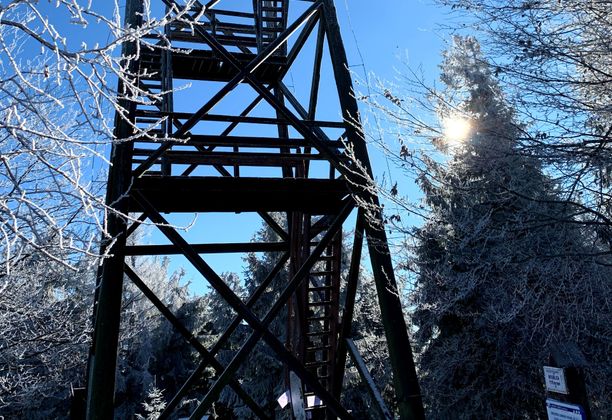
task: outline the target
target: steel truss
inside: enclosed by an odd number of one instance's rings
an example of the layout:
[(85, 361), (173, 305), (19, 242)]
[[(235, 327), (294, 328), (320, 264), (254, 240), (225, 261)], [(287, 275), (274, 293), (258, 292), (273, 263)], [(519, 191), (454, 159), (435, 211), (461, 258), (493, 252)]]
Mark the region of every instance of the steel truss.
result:
[[(159, 0), (168, 15), (181, 15), (160, 33), (152, 33), (140, 40), (125, 43), (123, 53), (128, 72), (136, 77), (145, 98), (141, 100), (120, 99), (126, 114), (115, 116), (116, 142), (112, 150), (107, 202), (116, 211), (108, 213), (107, 228), (112, 238), (102, 245), (110, 255), (100, 268), (95, 303), (95, 326), (88, 376), (87, 415), (89, 419), (112, 418), (123, 280), (125, 275), (163, 315), (200, 356), (202, 362), (168, 404), (161, 418), (168, 418), (209, 366), (216, 372), (215, 380), (190, 417), (197, 420), (207, 413), (223, 388), (229, 385), (258, 418), (270, 418), (270, 414), (243, 389), (236, 374), (258, 342), (263, 339), (287, 369), (295, 418), (302, 418), (307, 410), (313, 418), (352, 418), (340, 401), (347, 354), (374, 395), (379, 417), (390, 417), (351, 338), (352, 320), (364, 237), (366, 239), (391, 361), (398, 413), (402, 419), (423, 418), (423, 410), (415, 369), (386, 238), (375, 192), (366, 183), (372, 174), (333, 0), (313, 0), (294, 19), (288, 1), (253, 0), (248, 9), (223, 9), (224, 1), (178, 3), (174, 0)], [(207, 349), (154, 293), (125, 258), (134, 255), (182, 255), (237, 314), (215, 345)], [(229, 216), (238, 212), (256, 212), (280, 238), (277, 242), (192, 244), (161, 215), (186, 212), (223, 212)], [(239, 298), (201, 255), (230, 252), (278, 252), (280, 256), (269, 274), (246, 301)], [(176, 111), (174, 85), (184, 80), (221, 82), (221, 87), (193, 112)], [(306, 106), (284, 81), (311, 38), (313, 46), (311, 84)], [(317, 118), (321, 81), (324, 77), (333, 77), (342, 121), (327, 121)], [(253, 312), (254, 305), (285, 266), (291, 275), (263, 319)], [(214, 114), (213, 109), (240, 86), (250, 86), (257, 96), (240, 112)], [(215, 358), (238, 326), (245, 321), (253, 331), (226, 367)], [(353, 212), (357, 213), (350, 264), (345, 280), (340, 275), (342, 226)], [(142, 223), (153, 223), (170, 244), (130, 245), (127, 240)], [(143, 24), (143, 0), (126, 0), (126, 26), (138, 27)], [(270, 324), (284, 308), (288, 311), (286, 342), (282, 342), (269, 329)], [(277, 135), (257, 136), (234, 134), (244, 124), (275, 127)], [(246, 175), (250, 168), (279, 170), (275, 176)], [(253, 111), (263, 103), (273, 110), (273, 115), (255, 116)], [(302, 400), (315, 395), (323, 401), (322, 406), (308, 407)], [(284, 229), (270, 213), (285, 212), (288, 223)], [(323, 75), (322, 64), (327, 54), (333, 74)], [(220, 134), (204, 124), (210, 123), (225, 124)], [(369, 210), (357, 209), (356, 203), (368, 203)], [(320, 167), (321, 162), (329, 168), (322, 174)], [(141, 213), (135, 220), (124, 215)]]

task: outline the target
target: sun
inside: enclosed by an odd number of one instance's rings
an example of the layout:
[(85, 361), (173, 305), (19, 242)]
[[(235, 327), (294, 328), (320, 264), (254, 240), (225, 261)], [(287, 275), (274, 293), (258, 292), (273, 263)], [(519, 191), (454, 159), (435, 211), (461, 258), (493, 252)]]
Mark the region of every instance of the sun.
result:
[(458, 146), (464, 143), (468, 138), (471, 132), (472, 128), (470, 121), (464, 117), (456, 115), (442, 119), (442, 125), (445, 139), (448, 144), (452, 146)]

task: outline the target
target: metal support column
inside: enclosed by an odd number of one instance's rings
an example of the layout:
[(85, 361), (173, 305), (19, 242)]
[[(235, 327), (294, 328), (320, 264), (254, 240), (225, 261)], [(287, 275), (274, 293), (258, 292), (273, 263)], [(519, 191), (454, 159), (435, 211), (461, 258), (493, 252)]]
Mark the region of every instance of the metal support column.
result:
[[(388, 344), (397, 401), (401, 419), (424, 419), (424, 412), (420, 390), (413, 357), (393, 269), (390, 252), (380, 210), (376, 210), (374, 214), (369, 214), (365, 229), (370, 257), (377, 290), (382, 319)], [(373, 175), (363, 133), (361, 131), (358, 106), (355, 98), (345, 50), (342, 40), (333, 0), (324, 0), (324, 16), (330, 51), (343, 117), (347, 123), (347, 136), (354, 148), (356, 157), (367, 171), (368, 178), (373, 180)], [(380, 209), (378, 197), (366, 186), (358, 193), (365, 202), (372, 204), (375, 208)]]
[[(87, 419), (112, 419), (114, 407), (115, 375), (122, 295), (127, 223), (125, 217), (128, 208), (127, 193), (131, 183), (131, 166), (133, 142), (121, 140), (131, 137), (133, 131), (126, 118), (117, 112), (115, 116), (115, 142), (112, 147), (111, 160), (114, 165), (110, 167), (106, 203), (115, 211), (107, 210), (107, 236), (102, 245), (102, 253), (110, 252), (111, 256), (104, 261), (98, 275), (94, 319), (94, 334), (90, 355), (88, 379)], [(127, 0), (124, 21), (127, 28), (135, 28), (141, 26), (143, 6), (142, 0)], [(136, 41), (128, 41), (123, 45), (122, 54), (130, 63), (123, 63), (132, 75), (136, 73), (138, 62), (133, 58), (137, 50)], [(133, 119), (135, 103), (126, 99), (119, 99), (119, 106), (127, 111), (127, 118)], [(125, 86), (119, 81), (118, 92), (125, 94)]]

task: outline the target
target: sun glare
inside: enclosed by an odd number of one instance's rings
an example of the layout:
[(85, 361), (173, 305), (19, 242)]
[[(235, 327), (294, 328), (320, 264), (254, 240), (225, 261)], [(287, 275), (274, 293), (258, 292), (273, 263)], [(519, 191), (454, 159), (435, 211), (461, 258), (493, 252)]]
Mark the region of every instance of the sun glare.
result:
[(471, 125), (469, 120), (460, 116), (449, 116), (442, 121), (443, 128), (444, 132), (444, 136), (447, 142), (451, 145), (459, 145), (463, 143), (468, 137), (471, 131)]

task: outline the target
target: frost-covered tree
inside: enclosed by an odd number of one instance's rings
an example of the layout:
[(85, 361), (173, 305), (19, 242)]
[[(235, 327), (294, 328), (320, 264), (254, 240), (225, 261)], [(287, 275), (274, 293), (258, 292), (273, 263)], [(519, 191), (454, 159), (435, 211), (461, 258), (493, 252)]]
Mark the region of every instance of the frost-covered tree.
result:
[[(422, 389), (430, 415), (437, 418), (539, 418), (544, 416), (542, 367), (547, 361), (553, 345), (573, 342), (583, 353), (592, 369), (601, 372), (587, 377), (594, 406), (605, 411), (606, 379), (610, 374), (611, 274), (610, 268), (596, 262), (594, 255), (600, 252), (594, 235), (575, 219), (570, 206), (559, 200), (557, 184), (544, 174), (537, 158), (521, 152), (517, 146), (523, 128), (517, 123), (514, 111), (507, 103), (492, 70), (486, 63), (474, 38), (457, 38), (444, 57), (440, 75), (445, 86), (438, 110), (444, 126), (448, 127), (445, 138), (436, 139), (451, 155), (445, 163), (423, 155), (424, 168), (418, 180), (429, 215), (423, 226), (415, 230), (416, 246), (413, 263), (417, 273), (415, 290), (412, 295), (413, 319), (418, 329), (415, 335)], [(464, 140), (449, 143), (449, 139), (459, 140), (458, 128), (464, 129)]]
[[(157, 399), (163, 402), (163, 396), (155, 394), (160, 391), (164, 395), (174, 395), (194, 367), (190, 345), (178, 334), (164, 317), (130, 280), (126, 280), (124, 288), (118, 362), (117, 388), (116, 395), (118, 416), (126, 417), (142, 411), (143, 403), (149, 398), (148, 404)], [(129, 263), (131, 267), (164, 304), (183, 322), (189, 326), (194, 313), (183, 311), (192, 300), (189, 295), (187, 285), (182, 284), (182, 272), (169, 273), (169, 259), (133, 257)]]
[[(84, 385), (88, 350), (90, 343), (92, 304), (96, 268), (86, 260), (76, 263), (77, 271), (43, 255), (34, 253), (13, 266), (10, 274), (0, 276), (0, 396), (0, 413), (7, 418), (68, 418), (71, 402), (71, 387), (78, 388)], [(191, 348), (144, 296), (127, 280), (126, 291), (122, 309), (122, 327), (120, 341), (117, 389), (118, 416), (127, 418), (137, 413), (150, 414), (151, 407), (159, 408), (163, 401), (163, 395), (173, 395), (195, 367)], [(147, 284), (186, 326), (194, 323), (195, 313), (189, 310), (198, 302), (187, 294), (187, 286), (181, 284), (181, 273), (168, 273), (168, 260), (134, 258), (131, 264)], [(61, 255), (61, 251), (54, 251), (54, 255)]]
[[(44, 256), (35, 254), (14, 265), (11, 273), (0, 276), (0, 414), (6, 418), (66, 418), (69, 412), (71, 386), (78, 387), (83, 385), (87, 351), (90, 340), (90, 319), (93, 283), (93, 274), (86, 264), (77, 264), (77, 271)], [(62, 254), (56, 250), (56, 255)]]
[(166, 406), (163, 396), (163, 392), (156, 387), (152, 387), (149, 392), (147, 396), (147, 400), (143, 403), (143, 407), (145, 412), (145, 416), (138, 414), (136, 415), (136, 419), (141, 420), (154, 420), (158, 419), (160, 415), (163, 411)]
[[(275, 400), (285, 391), (285, 373), (282, 363), (278, 361), (276, 354), (268, 345), (260, 341), (251, 352), (247, 360), (239, 371), (238, 376), (242, 378), (242, 386), (245, 391), (266, 410), (270, 413), (276, 413), (281, 419), (283, 414)], [(237, 276), (229, 276), (230, 284), (237, 293), (245, 299), (252, 295), (276, 264), (280, 257), (280, 252), (267, 252), (261, 254), (249, 253), (244, 260), (244, 285), (239, 285)], [(252, 308), (255, 315), (263, 319), (267, 312), (277, 299), (282, 287), (288, 280), (288, 267), (283, 267)], [(248, 418), (253, 414), (235, 394), (232, 390), (226, 387), (221, 395), (220, 402), (224, 404), (239, 418)], [(226, 353), (224, 365), (228, 363), (231, 357), (250, 334), (251, 329), (245, 325), (239, 325), (229, 341), (224, 347)], [(223, 318), (214, 315), (214, 330), (218, 337), (235, 317), (235, 313), (228, 309), (228, 305), (215, 293), (224, 310), (218, 310), (216, 314), (223, 314)], [(286, 311), (284, 308), (269, 326), (269, 330), (283, 342), (285, 341), (286, 319)], [(252, 240), (260, 242), (274, 242), (280, 240), (277, 234), (267, 225), (258, 230)], [(279, 214), (273, 215), (281, 225), (286, 224), (285, 219)]]
[[(181, 323), (196, 336), (202, 345), (210, 351), (215, 350), (215, 357), (221, 365), (226, 366), (247, 336), (246, 325), (239, 324), (234, 333), (217, 348), (215, 346), (218, 340), (235, 317), (235, 313), (218, 293), (213, 289), (209, 289), (201, 296), (189, 296), (174, 312)], [(154, 375), (162, 375), (157, 377), (157, 387), (164, 391), (164, 396), (171, 398), (204, 359), (193, 346), (186, 342), (184, 338), (175, 332), (171, 342), (159, 351), (160, 362), (150, 366), (149, 372)], [(203, 398), (217, 376), (215, 369), (208, 363), (207, 367), (193, 385), (174, 413), (179, 415), (189, 415), (197, 406), (197, 402)], [(226, 387), (222, 392), (217, 402), (213, 404), (214, 415), (221, 418), (234, 415), (246, 418), (252, 413), (230, 387)], [(240, 297), (244, 298), (244, 284), (237, 274), (225, 271), (219, 275), (229, 287)], [(243, 383), (242, 387), (246, 389), (247, 384)]]
[(451, 7), (457, 18), (453, 29), (478, 33), (487, 56), (494, 62), (494, 70), (522, 120), (531, 124), (532, 129), (521, 137), (521, 146), (532, 153), (536, 153), (548, 164), (556, 166), (556, 176), (563, 188), (561, 198), (576, 204), (591, 226), (597, 226), (600, 239), (606, 243), (610, 252), (612, 232), (612, 157), (611, 149), (612, 122), (612, 48), (609, 38), (612, 28), (611, 5), (609, 1), (555, 0), (512, 0), (501, 2), (494, 0), (438, 0), (438, 3)]
[[(152, 103), (159, 99), (159, 94), (151, 93), (140, 85), (138, 73), (134, 71), (133, 61), (140, 59), (139, 53), (158, 41), (146, 40), (145, 35), (158, 34), (163, 38), (165, 25), (172, 21), (183, 20), (193, 1), (185, 2), (185, 10), (152, 17), (149, 1), (137, 2), (143, 9), (134, 15), (143, 24), (124, 25), (119, 2), (95, 2), (79, 0), (61, 0), (50, 2), (23, 0), (10, 0), (0, 3), (0, 271), (10, 271), (10, 265), (17, 262), (25, 251), (42, 253), (63, 263), (70, 265), (75, 254), (97, 254), (99, 236), (108, 234), (103, 218), (104, 212), (113, 211), (105, 206), (103, 177), (108, 165), (106, 158), (109, 146), (117, 140), (114, 131), (113, 117), (126, 118), (125, 100)], [(139, 43), (136, 54), (126, 58), (121, 55), (122, 44)], [(135, 135), (147, 136), (149, 128), (141, 129), (134, 127)]]

